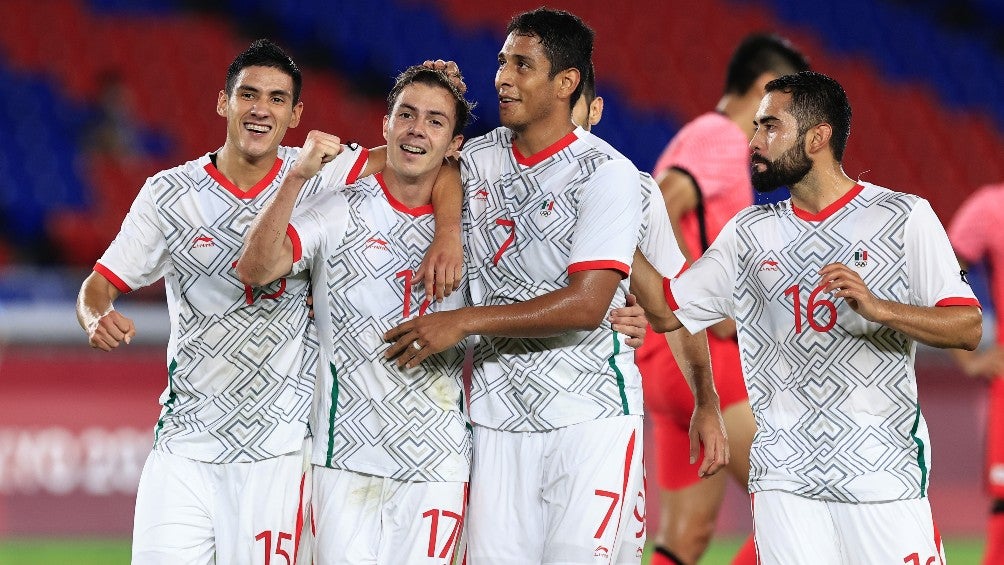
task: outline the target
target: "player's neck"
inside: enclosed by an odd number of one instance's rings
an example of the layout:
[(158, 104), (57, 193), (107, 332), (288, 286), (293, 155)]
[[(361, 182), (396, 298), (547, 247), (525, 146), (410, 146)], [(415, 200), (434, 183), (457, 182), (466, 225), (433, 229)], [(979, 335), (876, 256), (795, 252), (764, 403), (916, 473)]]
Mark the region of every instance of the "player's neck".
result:
[(790, 187), (791, 198), (792, 204), (802, 210), (815, 214), (823, 210), (846, 195), (857, 183), (845, 174), (839, 162), (831, 165), (812, 170), (799, 182)]
[(383, 174), (383, 181), (389, 193), (402, 204), (409, 208), (416, 208), (430, 204), (433, 186), (438, 173), (438, 169), (417, 177), (409, 177), (399, 174), (391, 167), (385, 167)]
[(530, 157), (550, 147), (576, 128), (575, 124), (571, 120), (569, 113), (556, 112), (553, 116), (534, 122), (519, 130), (514, 130), (514, 144), (517, 150), (525, 157)]
[(730, 93), (725, 93), (716, 106), (716, 111), (727, 117), (737, 125), (746, 135), (747, 139), (751, 139), (754, 133), (753, 121), (759, 104), (759, 98), (752, 98), (747, 95), (738, 95)]
[(256, 185), (272, 170), (278, 152), (271, 153), (256, 159), (251, 159), (225, 146), (216, 154), (215, 165), (220, 173), (242, 191), (247, 191)]

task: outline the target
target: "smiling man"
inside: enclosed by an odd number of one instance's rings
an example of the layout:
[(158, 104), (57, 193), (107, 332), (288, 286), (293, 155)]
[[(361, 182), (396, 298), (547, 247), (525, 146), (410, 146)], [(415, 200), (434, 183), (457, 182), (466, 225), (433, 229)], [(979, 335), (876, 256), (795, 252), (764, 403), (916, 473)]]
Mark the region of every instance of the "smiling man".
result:
[(321, 349), (314, 414), (313, 505), (316, 521), (315, 561), (320, 564), (349, 563), (441, 564), (451, 556), (459, 540), (466, 502), (472, 440), (463, 406), (461, 367), (463, 351), (454, 347), (416, 368), (402, 369), (383, 357), (383, 330), (413, 316), (460, 306), (461, 293), (454, 293), (441, 302), (428, 302), (414, 274), (433, 239), (432, 190), (445, 156), (458, 150), (471, 107), (445, 73), (416, 65), (400, 75), (390, 94), (382, 131), (388, 147), (385, 170), (342, 191), (327, 191), (296, 203), (328, 161), (340, 159), (340, 139), (314, 130), (277, 194), (251, 230), (237, 269), (246, 285), (261, 286), (283, 277), (296, 277), (309, 268), (316, 293), (315, 308)]
[[(474, 358), (471, 399), (475, 451), (468, 521), (470, 562), (498, 564), (640, 562), (645, 537), (644, 516), (635, 506), (643, 487), (641, 382), (632, 350), (606, 318), (612, 306), (625, 304), (629, 270), (640, 235), (641, 195), (638, 170), (624, 157), (597, 149), (591, 134), (573, 124), (570, 116), (592, 62), (593, 32), (576, 15), (544, 8), (517, 15), (508, 27), (495, 78), (502, 127), (467, 143), (462, 154), (462, 174), (468, 198), (469, 283), (474, 307), (434, 313), (403, 323), (386, 335), (394, 344), (387, 353), (410, 367), (470, 335), (480, 335)], [(709, 373), (700, 383), (695, 429), (708, 453), (700, 472), (714, 473), (727, 458), (716, 394)]]

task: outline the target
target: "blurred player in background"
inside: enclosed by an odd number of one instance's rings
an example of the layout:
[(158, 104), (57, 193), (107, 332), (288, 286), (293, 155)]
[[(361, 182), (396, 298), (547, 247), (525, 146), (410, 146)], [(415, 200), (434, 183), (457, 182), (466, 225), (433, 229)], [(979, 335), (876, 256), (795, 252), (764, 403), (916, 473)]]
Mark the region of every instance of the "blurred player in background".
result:
[(961, 205), (951, 223), (948, 232), (956, 253), (965, 266), (982, 262), (986, 267), (992, 302), (996, 311), (995, 343), (981, 351), (952, 350), (953, 355), (967, 375), (987, 379), (989, 386), (989, 404), (986, 428), (986, 468), (985, 482), (992, 499), (983, 564), (989, 565), (1004, 563), (1004, 377), (1004, 350), (1001, 346), (1004, 341), (1004, 276), (1000, 271), (1004, 263), (1004, 237), (991, 226), (1004, 225), (1004, 184), (984, 186), (975, 192)]
[[(914, 366), (916, 341), (935, 347), (975, 349), (982, 333), (980, 306), (960, 272), (946, 233), (926, 200), (848, 178), (840, 164), (850, 131), (851, 109), (842, 87), (830, 77), (806, 71), (770, 81), (755, 118), (756, 130), (751, 142), (754, 188), (762, 192), (789, 185), (792, 198), (776, 204), (748, 207), (732, 218), (701, 258), (676, 279), (665, 281), (665, 296), (649, 294), (652, 283), (637, 286), (639, 298), (657, 332), (685, 325), (693, 332), (731, 316), (736, 320), (743, 366), (757, 428), (750, 454), (750, 489), (758, 559), (764, 564), (943, 563), (944, 553), (927, 498), (930, 458), (928, 431), (919, 407)], [(636, 261), (635, 276), (642, 280), (659, 276), (648, 266)]]
[[(728, 66), (724, 92), (716, 108), (685, 125), (670, 142), (654, 167), (678, 244), (690, 263), (705, 251), (724, 226), (737, 212), (753, 203), (753, 190), (750, 181), (749, 141), (753, 134), (753, 119), (767, 82), (783, 75), (809, 69), (805, 57), (786, 40), (777, 36), (757, 34), (745, 38), (734, 52)], [(650, 334), (636, 356), (643, 377), (646, 411), (652, 423), (658, 484), (660, 488), (660, 530), (654, 534), (653, 565), (693, 565), (704, 554), (713, 534), (726, 488), (726, 474), (718, 474), (699, 481), (696, 464), (687, 462), (688, 431), (693, 410), (693, 398), (664, 339)], [(749, 448), (756, 430), (742, 374), (734, 322), (728, 318), (707, 329), (714, 375), (730, 444), (729, 474), (746, 490), (749, 473)], [(751, 535), (732, 561), (737, 564), (756, 564), (756, 556)]]
[[(400, 325), (386, 334), (395, 343), (388, 353), (410, 366), (470, 335), (481, 335), (474, 359), (471, 405), (475, 449), (469, 517), (469, 551), (472, 563), (513, 564), (595, 561), (598, 557), (620, 563), (639, 563), (645, 538), (643, 517), (638, 515), (637, 494), (643, 490), (640, 381), (631, 350), (604, 319), (612, 303), (623, 303), (640, 224), (639, 171), (628, 161), (597, 150), (589, 134), (571, 124), (571, 109), (581, 93), (582, 79), (591, 67), (593, 33), (579, 18), (565, 12), (541, 9), (516, 16), (507, 29), (508, 36), (499, 54), (496, 81), (502, 127), (465, 144), (461, 163), (469, 207), (469, 275), (475, 307), (430, 314)], [(699, 399), (695, 427), (709, 454), (701, 471), (712, 474), (728, 459), (717, 399), (709, 373), (696, 386)]]
[(326, 190), (295, 205), (303, 187), (342, 150), (338, 137), (313, 131), (278, 193), (253, 226), (237, 268), (244, 282), (256, 287), (309, 269), (317, 298), (315, 305), (321, 350), (317, 397), (312, 424), (315, 434), (312, 460), (314, 467), (313, 507), (316, 519), (315, 558), (318, 564), (352, 563), (439, 564), (453, 555), (465, 512), (471, 452), (470, 428), (463, 410), (462, 349), (450, 348), (415, 368), (401, 369), (384, 357), (383, 331), (414, 315), (461, 306), (461, 292), (431, 304), (413, 276), (433, 238), (432, 189), (446, 155), (458, 151), (472, 107), (444, 73), (417, 65), (401, 74), (389, 96), (383, 131), (387, 144), (387, 163), (382, 173), (364, 179), (344, 191)]
[[(294, 62), (272, 42), (259, 39), (231, 62), (216, 111), (227, 123), (226, 143), (217, 151), (151, 177), (140, 191), (117, 236), (81, 287), (76, 313), (92, 347), (108, 351), (130, 341), (136, 330), (132, 321), (114, 310), (113, 303), (120, 294), (165, 278), (171, 331), (168, 347), (168, 386), (160, 400), (163, 407), (155, 429), (154, 447), (144, 467), (137, 496), (133, 540), (134, 563), (261, 563), (278, 554), (294, 557), (303, 520), (303, 451), (317, 352), (304, 303), (309, 281), (305, 275), (283, 278), (264, 288), (242, 285), (234, 271), (244, 234), (255, 216), (275, 192), (299, 151), (279, 145), (287, 129), (297, 126), (304, 106), (300, 100), (301, 74)], [(382, 149), (367, 163), (367, 151), (357, 147), (341, 152), (303, 192), (310, 195), (326, 184), (343, 184), (382, 167)]]

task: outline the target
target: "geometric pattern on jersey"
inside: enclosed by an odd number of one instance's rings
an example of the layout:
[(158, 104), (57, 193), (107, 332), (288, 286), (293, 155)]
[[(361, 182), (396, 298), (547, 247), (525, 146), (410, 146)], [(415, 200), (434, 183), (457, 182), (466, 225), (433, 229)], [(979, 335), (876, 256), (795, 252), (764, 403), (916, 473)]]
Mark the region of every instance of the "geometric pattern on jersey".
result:
[(327, 299), (314, 301), (321, 351), (312, 428), (314, 432), (313, 464), (407, 481), (468, 481), (471, 452), (471, 436), (467, 418), (463, 411), (462, 348), (455, 347), (431, 356), (414, 369), (400, 369), (383, 355), (388, 347), (381, 337), (387, 330), (417, 314), (461, 307), (463, 292), (455, 292), (441, 303), (424, 304), (424, 283), (411, 279), (433, 239), (434, 221), (431, 205), (409, 210), (386, 191), (381, 175), (373, 175), (345, 189), (343, 194), (324, 193), (306, 202), (292, 217), (291, 225), (301, 241), (303, 256), (294, 266), (293, 273), (309, 267), (317, 298), (319, 289), (327, 289)]
[[(97, 265), (97, 269), (125, 292), (165, 277), (171, 332), (167, 352), (169, 371), (168, 385), (161, 397), (162, 413), (155, 427), (155, 448), (196, 460), (217, 463), (258, 461), (299, 450), (305, 437), (317, 352), (304, 302), (308, 286), (307, 275), (286, 277), (260, 288), (245, 288), (233, 270), (251, 222), (275, 193), (299, 150), (280, 146), (274, 168), (254, 187), (243, 193), (221, 175), (207, 155), (151, 177), (140, 191), (118, 234)], [(349, 147), (303, 188), (300, 199), (331, 183), (341, 184), (365, 162), (365, 151)]]
[[(549, 148), (529, 158), (518, 157), (512, 144), (512, 131), (503, 127), (466, 143), (461, 164), (469, 210), (465, 216), (469, 286), (474, 305), (504, 305), (525, 301), (569, 286), (569, 268), (615, 268), (625, 273), (638, 239), (640, 215), (638, 171), (625, 159), (616, 159), (594, 147), (587, 132), (579, 128)], [(595, 419), (642, 413), (641, 383), (631, 350), (605, 317), (597, 330), (569, 331), (546, 339), (481, 336), (475, 349), (470, 408), (473, 422), (506, 431), (543, 431)], [(610, 307), (624, 305), (627, 279), (619, 284)]]
[[(862, 318), (843, 300), (813, 292), (820, 283), (819, 268), (840, 261), (856, 269), (877, 298), (915, 304), (907, 268), (904, 231), (912, 210), (919, 200), (916, 196), (868, 187), (822, 222), (798, 219), (788, 202), (747, 208), (736, 217), (737, 272), (734, 299), (744, 373), (758, 427), (751, 452), (750, 492), (780, 490), (811, 498), (854, 503), (909, 499), (925, 496), (930, 464), (928, 429), (919, 408), (914, 367), (915, 342), (900, 332)], [(800, 314), (797, 323), (794, 316), (796, 287)]]

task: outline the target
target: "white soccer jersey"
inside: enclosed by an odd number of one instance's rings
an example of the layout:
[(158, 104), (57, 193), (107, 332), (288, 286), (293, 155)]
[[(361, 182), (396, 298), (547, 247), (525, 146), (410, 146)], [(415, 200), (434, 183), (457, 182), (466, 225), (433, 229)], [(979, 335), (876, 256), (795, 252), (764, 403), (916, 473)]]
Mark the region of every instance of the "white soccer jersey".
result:
[[(196, 460), (217, 463), (245, 462), (265, 459), (302, 449), (313, 384), (316, 350), (309, 345), (307, 310), (304, 304), (308, 283), (306, 275), (284, 277), (265, 287), (253, 288), (242, 285), (234, 269), (251, 222), (276, 191), (300, 150), (281, 146), (273, 169), (253, 188), (244, 193), (217, 170), (209, 154), (149, 178), (138, 194), (115, 239), (94, 268), (124, 293), (165, 278), (171, 330), (167, 351), (168, 385), (160, 399), (163, 408), (155, 429), (155, 448)], [(349, 146), (301, 191), (301, 198), (326, 186), (352, 180), (364, 167), (367, 150)]]
[[(640, 251), (659, 273), (670, 277), (678, 275), (686, 265), (687, 261), (679, 247), (667, 210), (664, 198), (658, 184), (652, 176), (645, 172), (639, 172), (641, 191), (641, 202), (642, 208), (640, 238), (638, 244)], [(598, 149), (614, 158), (626, 158), (606, 141), (594, 135), (589, 135), (583, 139), (592, 144)]]
[[(464, 145), (462, 172), (469, 210), (466, 216), (468, 275), (474, 305), (502, 305), (524, 301), (567, 287), (570, 273), (592, 269), (615, 269), (627, 277), (638, 238), (640, 222), (640, 192), (638, 171), (627, 159), (615, 159), (582, 139), (591, 135), (580, 128), (534, 156), (524, 158), (513, 146), (511, 129), (499, 128)], [(633, 360), (634, 352), (605, 318), (596, 331), (572, 331), (548, 338), (513, 338), (482, 336), (475, 352), (471, 399), (471, 419), (478, 424), (506, 431), (543, 431), (599, 418), (642, 413), (641, 379)], [(623, 306), (627, 280), (619, 286), (611, 307)]]
[[(295, 243), (293, 274), (310, 268), (315, 294), (315, 312), (321, 350), (315, 403), (313, 464), (410, 481), (468, 481), (472, 439), (463, 407), (461, 372), (463, 352), (459, 346), (430, 357), (414, 369), (401, 369), (383, 356), (388, 347), (382, 337), (387, 330), (418, 314), (462, 306), (463, 292), (454, 292), (440, 304), (424, 301), (424, 285), (413, 276), (434, 237), (434, 219), (431, 205), (409, 209), (387, 192), (380, 174), (347, 188), (343, 193), (325, 192), (303, 203), (295, 212), (289, 232)], [(326, 299), (320, 300), (320, 292), (326, 290)]]
[(819, 268), (838, 261), (856, 270), (878, 298), (920, 306), (978, 305), (962, 276), (945, 231), (926, 200), (862, 182), (837, 202), (815, 215), (792, 207), (790, 201), (746, 208), (730, 221), (703, 257), (671, 284), (666, 298), (688, 330), (696, 332), (729, 315), (737, 321), (743, 371), (758, 428), (751, 451), (750, 492), (779, 490), (817, 499), (855, 503), (910, 499), (926, 496), (931, 457), (927, 426), (919, 408), (914, 367), (916, 343), (903, 334), (859, 316), (842, 300), (820, 292)]

